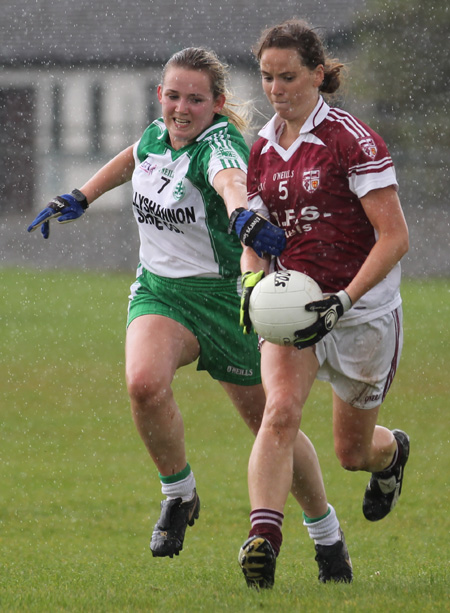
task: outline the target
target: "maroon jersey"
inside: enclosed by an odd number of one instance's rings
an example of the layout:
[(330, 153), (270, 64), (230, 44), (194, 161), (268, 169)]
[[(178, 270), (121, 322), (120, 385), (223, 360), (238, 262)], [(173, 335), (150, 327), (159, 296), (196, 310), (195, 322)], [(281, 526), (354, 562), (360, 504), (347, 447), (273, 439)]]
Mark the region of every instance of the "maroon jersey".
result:
[(251, 150), (248, 174), (248, 189), (249, 207), (259, 211), (285, 230), (288, 244), (276, 263), (279, 268), (299, 270), (314, 278), (325, 292), (335, 292), (345, 288), (356, 275), (376, 240), (375, 232), (364, 211), (359, 199), (371, 190), (397, 184), (392, 160), (382, 138), (363, 123), (345, 111), (329, 107), (321, 97), (316, 107), (301, 130), (298, 139), (286, 150), (278, 145), (278, 137), (284, 122), (276, 115), (259, 133), (260, 137)]

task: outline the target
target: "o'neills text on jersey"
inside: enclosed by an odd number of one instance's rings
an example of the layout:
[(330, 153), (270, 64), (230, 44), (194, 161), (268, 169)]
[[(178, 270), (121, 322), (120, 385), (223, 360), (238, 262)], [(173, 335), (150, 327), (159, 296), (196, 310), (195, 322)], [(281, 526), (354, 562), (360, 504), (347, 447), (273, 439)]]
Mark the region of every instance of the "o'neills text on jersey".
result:
[(133, 206), (137, 213), (137, 219), (138, 223), (144, 223), (154, 225), (159, 231), (165, 228), (178, 233), (184, 233), (177, 225), (196, 223), (195, 207), (187, 207), (169, 208), (163, 207), (152, 200), (135, 191), (133, 198)]
[(273, 174), (273, 181), (281, 180), (285, 179), (289, 179), (293, 177), (295, 173), (294, 170), (287, 170), (285, 171), (277, 172)]

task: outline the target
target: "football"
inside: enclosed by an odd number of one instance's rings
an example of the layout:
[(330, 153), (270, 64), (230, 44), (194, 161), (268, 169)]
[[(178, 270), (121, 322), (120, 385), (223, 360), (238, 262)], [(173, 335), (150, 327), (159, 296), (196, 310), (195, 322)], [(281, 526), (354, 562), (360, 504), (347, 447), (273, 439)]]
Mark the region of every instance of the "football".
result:
[(254, 288), (250, 296), (249, 309), (249, 315), (255, 331), (266, 340), (275, 344), (285, 346), (293, 345), (295, 338), (295, 331), (301, 330), (313, 324), (318, 318), (318, 314), (306, 311), (304, 306), (310, 302), (323, 299), (323, 295), (319, 286), (311, 277), (297, 271), (286, 270), (272, 273), (262, 279)]

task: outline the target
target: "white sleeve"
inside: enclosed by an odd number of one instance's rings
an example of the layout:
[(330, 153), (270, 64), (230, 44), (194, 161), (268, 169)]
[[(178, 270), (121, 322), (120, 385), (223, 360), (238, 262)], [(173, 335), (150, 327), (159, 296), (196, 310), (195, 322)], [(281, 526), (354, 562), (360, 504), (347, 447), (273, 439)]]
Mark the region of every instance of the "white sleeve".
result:
[(222, 170), (235, 168), (240, 169), (247, 175), (247, 165), (244, 159), (240, 156), (236, 150), (230, 147), (222, 147), (220, 148), (213, 148), (209, 161), (208, 170), (208, 181), (212, 186), (215, 177), (218, 172)]
[(268, 208), (267, 208), (262, 199), (259, 195), (255, 195), (254, 197), (248, 200), (248, 209), (256, 213), (258, 213), (267, 219), (270, 217)]
[(392, 186), (398, 191), (398, 185), (394, 168), (391, 164), (387, 168), (383, 168), (386, 164), (386, 160), (390, 160), (390, 158), (386, 158), (375, 164), (374, 162), (365, 165), (355, 166), (349, 176), (349, 189), (360, 199), (366, 195), (370, 190), (379, 189)]
[(135, 163), (135, 167), (139, 166), (140, 162), (139, 158), (138, 157), (137, 152), (140, 141), (139, 139), (134, 145), (133, 148), (133, 154)]

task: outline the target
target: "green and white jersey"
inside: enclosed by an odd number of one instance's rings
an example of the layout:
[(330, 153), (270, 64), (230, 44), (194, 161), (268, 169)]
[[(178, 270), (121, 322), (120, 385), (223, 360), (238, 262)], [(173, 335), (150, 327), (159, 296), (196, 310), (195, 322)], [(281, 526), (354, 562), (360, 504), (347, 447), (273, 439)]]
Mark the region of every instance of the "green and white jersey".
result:
[(224, 115), (216, 115), (213, 124), (197, 137), (196, 141), (176, 151), (171, 147), (167, 129), (162, 119), (156, 120), (147, 128), (134, 148), (135, 168), (132, 179), (133, 191), (133, 211), (138, 224), (140, 237), (140, 262), (149, 271), (162, 277), (179, 278), (196, 276), (231, 277), (240, 275), (240, 262), (241, 246), (236, 233), (227, 234), (228, 216), (224, 202), (212, 186), (215, 175), (223, 169), (238, 168), (246, 172), (249, 151), (243, 137)]

